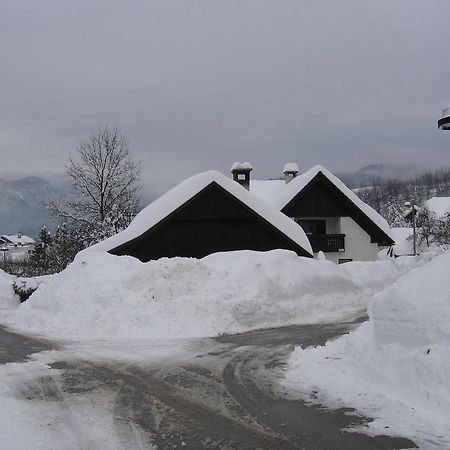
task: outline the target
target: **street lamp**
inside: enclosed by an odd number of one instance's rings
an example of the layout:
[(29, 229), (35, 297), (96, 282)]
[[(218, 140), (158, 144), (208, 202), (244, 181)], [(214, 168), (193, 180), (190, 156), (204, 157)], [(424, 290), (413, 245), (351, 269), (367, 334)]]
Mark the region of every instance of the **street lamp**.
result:
[(442, 111), (442, 116), (438, 121), (438, 128), (442, 130), (450, 130), (450, 106)]
[(418, 205), (412, 204), (408, 200), (404, 205), (408, 208), (410, 208), (410, 213), (412, 213), (413, 231), (413, 251), (415, 257), (417, 253), (416, 250), (416, 215), (419, 209)]

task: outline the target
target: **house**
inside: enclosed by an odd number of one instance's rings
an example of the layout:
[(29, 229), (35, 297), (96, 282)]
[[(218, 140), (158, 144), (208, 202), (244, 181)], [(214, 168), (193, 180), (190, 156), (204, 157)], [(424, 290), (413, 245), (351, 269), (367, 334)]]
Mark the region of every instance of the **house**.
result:
[(2, 254), (2, 260), (20, 260), (27, 259), (30, 253), (34, 250), (35, 240), (21, 233), (17, 234), (5, 234), (0, 236), (0, 250)]
[(145, 262), (154, 259), (179, 256), (200, 258), (212, 253), (242, 249), (264, 251), (281, 248), (296, 252), (299, 256), (312, 257), (312, 250), (309, 241), (302, 228), (286, 216), (239, 185), (249, 178), (251, 167), (237, 164), (235, 168), (239, 173), (239, 184), (216, 171), (205, 172), (187, 179), (163, 195), (141, 211), (124, 231), (89, 248), (88, 250), (103, 250), (115, 255), (131, 255)]
[[(283, 168), (284, 180), (248, 180), (250, 191), (292, 219), (304, 229), (310, 241), (314, 253), (322, 251), (329, 260), (340, 263), (356, 260), (376, 260), (380, 246), (392, 246), (394, 242), (389, 225), (378, 213), (365, 203), (338, 178), (322, 166), (316, 166), (300, 175), (296, 164), (290, 163)], [(236, 172), (233, 177), (237, 179), (240, 175)]]
[(34, 246), (36, 241), (22, 233), (18, 233), (20, 234), (10, 235), (1, 235), (0, 238), (0, 244), (4, 244), (10, 246), (19, 247)]

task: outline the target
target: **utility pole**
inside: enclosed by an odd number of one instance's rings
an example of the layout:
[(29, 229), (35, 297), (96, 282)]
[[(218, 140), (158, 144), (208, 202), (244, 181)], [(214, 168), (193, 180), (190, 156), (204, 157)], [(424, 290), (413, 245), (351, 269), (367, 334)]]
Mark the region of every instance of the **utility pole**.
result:
[(411, 205), (411, 202), (407, 201), (406, 203), (405, 201), (405, 206), (411, 209), (412, 216), (413, 230), (413, 253), (415, 257), (417, 255), (416, 246), (416, 215), (418, 210), (418, 206), (413, 203)]

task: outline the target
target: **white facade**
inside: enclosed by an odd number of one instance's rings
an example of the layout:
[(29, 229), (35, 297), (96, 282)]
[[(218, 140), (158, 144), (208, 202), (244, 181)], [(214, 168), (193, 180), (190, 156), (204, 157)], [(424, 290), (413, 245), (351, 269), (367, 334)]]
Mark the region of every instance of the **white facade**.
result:
[(304, 220), (322, 220), (326, 222), (326, 235), (345, 235), (344, 244), (342, 251), (324, 253), (326, 259), (338, 263), (346, 262), (350, 260), (355, 261), (369, 261), (376, 260), (378, 255), (379, 247), (377, 243), (372, 243), (370, 235), (362, 228), (350, 217), (309, 217)]
[(28, 260), (35, 246), (18, 246), (20, 247), (2, 245), (0, 248), (0, 257), (2, 261), (19, 262)]
[(0, 257), (2, 261), (11, 261), (16, 262), (20, 261), (27, 260), (34, 248), (35, 241), (31, 238), (23, 234), (19, 234), (15, 235), (0, 235)]
[(341, 225), (341, 233), (346, 235), (345, 240), (345, 251), (337, 254), (331, 253), (326, 255), (327, 259), (333, 260), (338, 263), (340, 259), (349, 259), (361, 261), (369, 261), (377, 259), (379, 248), (377, 243), (372, 243), (370, 235), (365, 231), (350, 217), (340, 217)]

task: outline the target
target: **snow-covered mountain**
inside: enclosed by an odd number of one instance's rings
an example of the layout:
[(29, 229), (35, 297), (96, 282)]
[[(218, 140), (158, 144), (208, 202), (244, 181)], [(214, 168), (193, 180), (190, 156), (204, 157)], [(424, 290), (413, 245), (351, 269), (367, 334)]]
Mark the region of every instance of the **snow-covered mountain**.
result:
[(395, 179), (402, 180), (407, 180), (415, 177), (423, 173), (427, 169), (411, 163), (399, 164), (388, 164), (380, 163), (365, 166), (354, 172), (346, 172), (336, 174), (349, 188), (356, 188), (370, 186), (377, 182)]
[(59, 193), (49, 182), (42, 178), (33, 176), (10, 181), (0, 179), (0, 234), (12, 234), (22, 232), (32, 237), (36, 237), (39, 232), (41, 226), (44, 224), (51, 227), (51, 220), (46, 206), (51, 199), (57, 197)]

